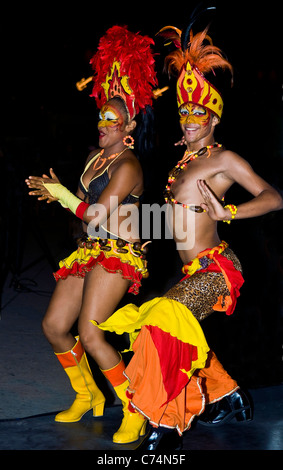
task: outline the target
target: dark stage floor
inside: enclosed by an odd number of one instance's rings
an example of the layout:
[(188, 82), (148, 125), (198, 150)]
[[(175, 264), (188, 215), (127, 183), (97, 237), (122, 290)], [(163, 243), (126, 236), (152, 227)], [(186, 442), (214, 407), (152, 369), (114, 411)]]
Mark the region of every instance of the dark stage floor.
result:
[[(112, 435), (119, 426), (122, 411), (120, 405), (106, 407), (104, 418), (93, 418), (91, 412), (85, 415), (80, 422), (68, 424), (57, 423), (53, 420), (56, 412), (47, 414), (18, 419), (12, 419), (0, 421), (0, 450), (66, 450), (131, 451), (136, 448), (140, 441), (123, 446), (112, 443)], [(283, 450), (283, 386), (275, 386), (251, 391), (255, 409), (253, 422), (239, 423), (232, 421), (219, 427), (210, 428), (196, 423), (184, 435), (183, 451), (228, 450)]]
[[(0, 326), (0, 451), (29, 450), (77, 450), (114, 451), (127, 452), (135, 449), (140, 442), (122, 446), (113, 444), (112, 435), (119, 427), (122, 412), (120, 402), (108, 400), (104, 418), (93, 418), (91, 413), (86, 414), (79, 423), (67, 424), (55, 423), (54, 418), (56, 411), (66, 409), (72, 402), (74, 395), (68, 380), (41, 331), (41, 322), (54, 287), (51, 267), (44, 256), (40, 259), (40, 254), (35, 243), (27, 243), (24, 252), (23, 267), (19, 284), (11, 283), (11, 272), (7, 278), (3, 293)], [(232, 421), (220, 427), (211, 428), (205, 427), (196, 422), (184, 436), (184, 452), (219, 450), (283, 450), (283, 385), (264, 382), (267, 375), (263, 375), (263, 385), (259, 387), (257, 383), (246, 386), (254, 402), (254, 421), (242, 424)], [(57, 252), (51, 239), (52, 255), (56, 259), (61, 256), (60, 247)]]

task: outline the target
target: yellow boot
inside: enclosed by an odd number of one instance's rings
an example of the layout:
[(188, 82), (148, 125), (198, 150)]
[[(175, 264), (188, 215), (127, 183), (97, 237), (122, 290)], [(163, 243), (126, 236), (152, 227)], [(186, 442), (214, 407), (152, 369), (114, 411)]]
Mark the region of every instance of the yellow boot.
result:
[(125, 370), (125, 365), (122, 359), (117, 365), (110, 369), (102, 371), (105, 376), (111, 383), (118, 397), (121, 399), (123, 407), (123, 419), (120, 427), (117, 432), (113, 436), (113, 442), (115, 443), (124, 444), (136, 441), (139, 437), (144, 435), (145, 433), (147, 421), (144, 416), (134, 410), (130, 403), (130, 399), (127, 395), (127, 389), (129, 384), (122, 372)]
[(97, 386), (93, 378), (87, 359), (84, 349), (79, 339), (75, 345), (71, 350), (64, 353), (55, 353), (59, 361), (63, 367), (69, 378), (73, 388), (77, 393), (75, 400), (69, 409), (56, 414), (55, 421), (60, 422), (76, 422), (80, 420), (85, 413), (92, 409), (93, 409), (93, 416), (103, 416), (105, 401), (105, 397)]
[(130, 400), (127, 395), (127, 389), (129, 385), (128, 379), (125, 382), (119, 385), (114, 387), (114, 389), (117, 395), (121, 400), (123, 405), (123, 412), (124, 416), (120, 427), (117, 432), (113, 436), (113, 442), (121, 444), (129, 443), (138, 440), (140, 436), (144, 436), (145, 434), (147, 421), (144, 416), (134, 410), (134, 409), (130, 404)]

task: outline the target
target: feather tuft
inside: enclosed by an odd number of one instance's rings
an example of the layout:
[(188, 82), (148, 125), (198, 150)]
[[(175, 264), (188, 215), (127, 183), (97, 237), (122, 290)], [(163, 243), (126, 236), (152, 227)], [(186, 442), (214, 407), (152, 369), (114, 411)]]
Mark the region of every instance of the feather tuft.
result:
[(183, 66), (189, 61), (192, 67), (195, 67), (204, 75), (218, 68), (225, 69), (229, 69), (233, 77), (233, 67), (225, 57), (220, 49), (212, 44), (212, 40), (208, 34), (207, 35), (208, 27), (205, 30), (194, 35), (193, 34), (192, 30), (190, 30), (190, 39), (185, 50), (181, 50), (181, 43), (180, 41), (176, 49), (165, 57), (165, 67), (169, 74), (170, 75), (179, 74)]
[(136, 115), (148, 105), (152, 105), (152, 87), (157, 85), (156, 73), (154, 68), (155, 60), (151, 48), (154, 44), (154, 40), (147, 36), (143, 36), (138, 33), (133, 33), (128, 30), (126, 26), (112, 26), (100, 40), (97, 52), (92, 58), (90, 62), (94, 71), (94, 84), (91, 96), (95, 97), (99, 109), (107, 100), (102, 85), (114, 62), (118, 61), (121, 65), (120, 71), (123, 76), (127, 76), (129, 85), (132, 91), (132, 98)]

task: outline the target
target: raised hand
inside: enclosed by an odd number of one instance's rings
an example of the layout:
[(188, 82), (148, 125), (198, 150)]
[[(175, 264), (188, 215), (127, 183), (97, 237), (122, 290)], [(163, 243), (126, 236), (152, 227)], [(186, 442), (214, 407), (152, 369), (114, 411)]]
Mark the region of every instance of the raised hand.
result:
[(46, 200), (47, 203), (53, 202), (58, 200), (56, 197), (55, 199), (43, 185), (47, 183), (50, 184), (56, 183), (60, 183), (59, 179), (54, 172), (52, 168), (50, 168), (50, 177), (44, 173), (41, 177), (34, 176), (30, 176), (25, 181), (27, 185), (32, 191), (29, 192), (29, 195), (33, 196), (37, 196), (38, 200), (43, 201), (41, 200)]

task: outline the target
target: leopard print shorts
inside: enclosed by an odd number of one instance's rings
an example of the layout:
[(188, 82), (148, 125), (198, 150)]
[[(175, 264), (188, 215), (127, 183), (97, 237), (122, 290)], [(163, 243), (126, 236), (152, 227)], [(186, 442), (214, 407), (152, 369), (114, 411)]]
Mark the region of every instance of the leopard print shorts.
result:
[[(217, 302), (220, 295), (222, 295), (224, 299), (229, 293), (223, 274), (219, 272), (209, 272), (197, 273), (197, 272), (190, 277), (179, 282), (168, 291), (164, 296), (165, 297), (178, 301), (187, 307), (198, 321), (202, 321), (214, 311), (213, 307)], [(226, 248), (221, 254), (233, 262), (234, 267), (242, 273), (242, 268), (239, 260), (230, 248)], [(207, 265), (211, 264), (214, 261), (207, 258)]]

